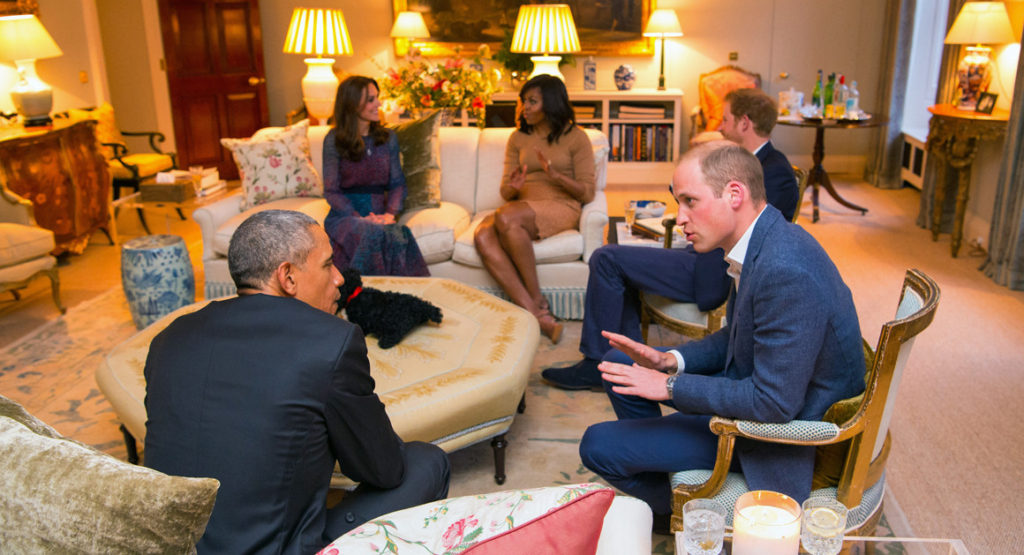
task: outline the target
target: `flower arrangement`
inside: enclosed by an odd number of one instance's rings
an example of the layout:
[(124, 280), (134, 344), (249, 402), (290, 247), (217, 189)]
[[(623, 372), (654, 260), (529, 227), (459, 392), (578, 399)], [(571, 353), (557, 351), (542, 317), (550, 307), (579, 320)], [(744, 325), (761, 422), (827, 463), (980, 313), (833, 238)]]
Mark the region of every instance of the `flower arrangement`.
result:
[(431, 64), (418, 55), (410, 57), (396, 69), (388, 69), (386, 78), (380, 83), (382, 99), (395, 101), (400, 107), (413, 112), (435, 108), (458, 108), (467, 110), (470, 115), (476, 119), (478, 126), (483, 127), (485, 105), (489, 103), (492, 95), (500, 90), (499, 84), (500, 74), (497, 70), (483, 71), (482, 59), (488, 53), (485, 44), (473, 58), (464, 58), (457, 55), (437, 64)]

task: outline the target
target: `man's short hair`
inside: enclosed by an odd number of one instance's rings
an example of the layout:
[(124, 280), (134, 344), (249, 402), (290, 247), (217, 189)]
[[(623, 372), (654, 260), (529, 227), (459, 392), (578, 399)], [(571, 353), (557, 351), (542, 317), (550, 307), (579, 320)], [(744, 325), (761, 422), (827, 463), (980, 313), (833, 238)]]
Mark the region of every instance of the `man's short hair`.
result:
[(717, 197), (721, 197), (726, 185), (731, 181), (737, 181), (746, 185), (752, 201), (759, 203), (766, 202), (763, 171), (760, 161), (746, 149), (730, 141), (719, 140), (702, 143), (686, 151), (679, 163), (686, 163), (692, 160), (698, 164), (705, 184), (709, 186)]
[(272, 209), (259, 212), (249, 217), (238, 227), (231, 238), (228, 250), (228, 261), (229, 271), (237, 289), (259, 289), (267, 284), (275, 270), (285, 261), (302, 265), (315, 247), (315, 239), (310, 229), (320, 226), (312, 217), (297, 211)]
[(734, 89), (726, 95), (724, 101), (729, 103), (732, 115), (736, 118), (747, 116), (753, 124), (754, 130), (757, 135), (763, 137), (768, 137), (776, 124), (778, 115), (777, 106), (774, 100), (760, 89), (748, 88)]

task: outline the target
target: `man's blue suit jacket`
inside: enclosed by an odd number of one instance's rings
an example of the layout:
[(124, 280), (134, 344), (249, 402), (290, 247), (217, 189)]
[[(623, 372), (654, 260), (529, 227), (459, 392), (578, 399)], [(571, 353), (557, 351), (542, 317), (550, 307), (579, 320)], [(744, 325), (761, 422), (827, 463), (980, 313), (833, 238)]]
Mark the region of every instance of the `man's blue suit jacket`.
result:
[[(677, 348), (684, 358), (685, 368), (676, 381), (672, 403), (681, 411), (765, 422), (786, 422), (794, 419), (819, 420), (832, 403), (859, 394), (864, 388), (865, 366), (859, 324), (851, 294), (825, 250), (802, 227), (789, 223), (778, 210), (768, 205), (755, 224), (743, 265), (738, 289), (729, 298), (726, 327), (700, 341), (687, 343)], [(802, 501), (810, 492), (815, 448), (779, 445), (740, 439), (735, 447), (749, 488), (780, 491)]]
[[(778, 209), (789, 222), (795, 211), (798, 198), (798, 187), (791, 165), (783, 153), (775, 149), (769, 140), (756, 154), (762, 165), (767, 199), (768, 203)], [(730, 282), (726, 273), (727, 266), (723, 259), (724, 253), (720, 248), (706, 253), (698, 253), (694, 265), (694, 283), (695, 301), (699, 309), (705, 311), (711, 310), (720, 305), (727, 296)]]

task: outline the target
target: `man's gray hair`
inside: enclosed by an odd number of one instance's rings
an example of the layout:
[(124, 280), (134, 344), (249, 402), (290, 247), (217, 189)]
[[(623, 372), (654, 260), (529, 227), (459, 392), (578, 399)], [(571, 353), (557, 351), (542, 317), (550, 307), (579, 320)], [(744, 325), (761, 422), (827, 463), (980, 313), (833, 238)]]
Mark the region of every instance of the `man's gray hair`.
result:
[(231, 238), (228, 250), (229, 271), (237, 289), (260, 289), (267, 284), (275, 270), (285, 261), (302, 265), (315, 247), (315, 239), (310, 228), (320, 226), (312, 217), (297, 211), (272, 209), (259, 212), (246, 219), (236, 230)]

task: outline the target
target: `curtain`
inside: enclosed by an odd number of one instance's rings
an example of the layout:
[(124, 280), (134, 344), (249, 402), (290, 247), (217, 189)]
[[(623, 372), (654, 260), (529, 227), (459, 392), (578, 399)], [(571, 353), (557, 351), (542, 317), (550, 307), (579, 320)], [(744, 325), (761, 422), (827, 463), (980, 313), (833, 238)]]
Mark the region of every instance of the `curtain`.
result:
[[(961, 45), (944, 45), (935, 103), (951, 102), (958, 97), (957, 82), (957, 69), (962, 49)], [(930, 229), (934, 200), (936, 168), (936, 157), (928, 156), (923, 178), (919, 212), (916, 224), (925, 229)], [(944, 172), (946, 179), (942, 186), (946, 188), (945, 204), (942, 214), (941, 232), (951, 232), (955, 210), (956, 188), (956, 172)], [(949, 0), (946, 28), (948, 32), (960, 10), (967, 0)]]
[(904, 102), (907, 85), (914, 24), (916, 0), (887, 0), (882, 65), (882, 75), (876, 97), (883, 100), (879, 116), (887, 118), (889, 124), (878, 128), (866, 161), (864, 179), (877, 187), (889, 189), (902, 187), (900, 176), (902, 144), (902, 132), (899, 124), (902, 120)]
[(1024, 149), (1024, 56), (1019, 56), (1016, 80), (997, 186), (989, 240), (989, 254), (981, 270), (999, 284), (1017, 290), (1024, 290), (1024, 162), (1018, 154)]

